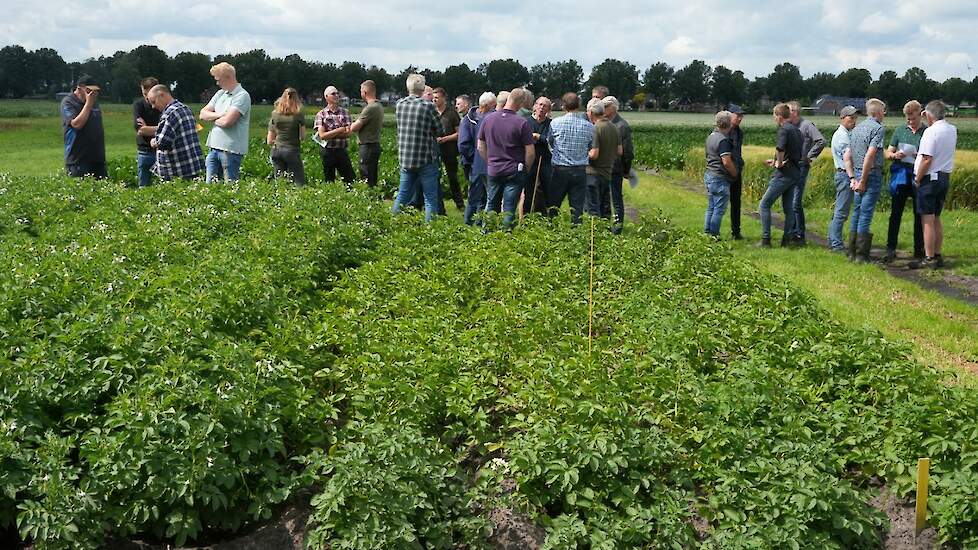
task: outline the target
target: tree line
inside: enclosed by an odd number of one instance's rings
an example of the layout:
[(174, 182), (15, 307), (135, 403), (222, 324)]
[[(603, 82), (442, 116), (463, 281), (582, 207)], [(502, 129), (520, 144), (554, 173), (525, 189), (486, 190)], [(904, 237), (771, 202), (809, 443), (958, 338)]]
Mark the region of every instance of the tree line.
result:
[(750, 79), (741, 71), (696, 60), (678, 69), (664, 62), (656, 62), (643, 71), (627, 61), (609, 58), (594, 67), (586, 79), (581, 65), (574, 59), (525, 66), (515, 59), (493, 59), (474, 68), (462, 63), (439, 70), (410, 66), (393, 75), (384, 68), (353, 61), (338, 63), (305, 60), (295, 53), (278, 59), (259, 49), (242, 53), (213, 56), (197, 52), (182, 52), (172, 57), (156, 46), (146, 45), (79, 62), (65, 62), (55, 49), (45, 48), (30, 51), (16, 44), (0, 48), (0, 98), (43, 97), (70, 90), (72, 82), (82, 74), (90, 74), (105, 84), (103, 98), (123, 102), (138, 96), (138, 80), (149, 75), (173, 86), (177, 96), (190, 103), (205, 100), (216, 89), (208, 68), (222, 60), (234, 64), (255, 101), (270, 101), (279, 96), (285, 86), (293, 86), (309, 99), (317, 99), (324, 85), (333, 84), (348, 96), (356, 96), (362, 80), (374, 79), (380, 94), (387, 92), (402, 94), (404, 79), (412, 72), (423, 74), (430, 85), (444, 87), (450, 95), (467, 94), (476, 95), (486, 90), (499, 91), (525, 85), (535, 93), (558, 99), (566, 90), (587, 91), (601, 83), (634, 108), (681, 109), (690, 106), (722, 106), (732, 102), (752, 107), (765, 100), (778, 101), (797, 99), (811, 103), (823, 94), (853, 97), (879, 97), (894, 109), (912, 98), (924, 102), (938, 98), (955, 107), (978, 100), (978, 76), (970, 81), (954, 77), (938, 83), (918, 67), (909, 68), (901, 75), (892, 70), (881, 73), (875, 80), (866, 68), (850, 68), (839, 73), (821, 72), (803, 78), (798, 66), (786, 62), (778, 65), (768, 74)]

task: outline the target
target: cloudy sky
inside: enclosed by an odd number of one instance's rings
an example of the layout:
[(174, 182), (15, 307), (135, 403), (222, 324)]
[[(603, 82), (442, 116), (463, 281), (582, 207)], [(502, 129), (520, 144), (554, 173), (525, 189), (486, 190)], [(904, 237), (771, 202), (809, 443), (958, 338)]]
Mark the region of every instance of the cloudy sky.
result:
[[(660, 59), (680, 68), (694, 58), (744, 71), (749, 76), (766, 75), (778, 62), (792, 61), (806, 77), (817, 71), (839, 72), (851, 67), (865, 67), (875, 75), (890, 68), (900, 73), (916, 64), (938, 81), (955, 75), (969, 79), (978, 74), (978, 3), (974, 0), (895, 1), (874, 3), (837, 0), (755, 0), (751, 1), (715, 0), (622, 0), (607, 4), (569, 0), (548, 3), (501, 0), (490, 4), (457, 2), (278, 0), (170, 0), (163, 2), (127, 0), (46, 1), (0, 0), (9, 7), (0, 23), (0, 43), (55, 48), (69, 62), (153, 43), (172, 55), (189, 49), (214, 55), (262, 48), (275, 57), (298, 52), (304, 59), (337, 62), (355, 60), (397, 72), (409, 65), (439, 69), (464, 61), (473, 67), (489, 59), (514, 57), (526, 65), (575, 58), (586, 70), (608, 57), (630, 61), (642, 70)], [(615, 6), (617, 11), (598, 11), (601, 6)]]

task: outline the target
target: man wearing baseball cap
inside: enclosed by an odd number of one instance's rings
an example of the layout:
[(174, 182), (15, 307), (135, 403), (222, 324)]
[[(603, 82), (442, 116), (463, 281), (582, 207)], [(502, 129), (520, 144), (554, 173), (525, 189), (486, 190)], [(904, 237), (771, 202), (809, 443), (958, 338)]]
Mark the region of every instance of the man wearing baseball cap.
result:
[[(850, 214), (853, 197), (853, 191), (850, 184), (855, 175), (855, 171), (849, 149), (850, 145), (850, 133), (856, 125), (858, 111), (852, 106), (846, 106), (841, 109), (840, 116), (840, 125), (833, 135), (830, 146), (835, 170), (834, 175), (835, 199), (833, 215), (829, 225), (828, 235), (830, 250), (843, 253), (846, 249), (842, 235), (843, 227)], [(849, 251), (854, 257), (856, 236), (854, 232), (850, 235)]]
[(727, 135), (733, 147), (731, 157), (737, 169), (737, 173), (730, 185), (730, 219), (732, 238), (736, 240), (741, 240), (741, 211), (742, 175), (744, 164), (742, 149), (744, 140), (743, 131), (740, 126), (743, 119), (744, 112), (739, 105), (730, 103), (727, 110), (733, 115), (731, 119), (731, 129)]
[(66, 171), (72, 177), (93, 176), (97, 178), (107, 178), (103, 122), (102, 114), (97, 102), (101, 87), (93, 77), (84, 74), (78, 80), (72, 94), (64, 98), (61, 104), (61, 109), (65, 151), (64, 155)]

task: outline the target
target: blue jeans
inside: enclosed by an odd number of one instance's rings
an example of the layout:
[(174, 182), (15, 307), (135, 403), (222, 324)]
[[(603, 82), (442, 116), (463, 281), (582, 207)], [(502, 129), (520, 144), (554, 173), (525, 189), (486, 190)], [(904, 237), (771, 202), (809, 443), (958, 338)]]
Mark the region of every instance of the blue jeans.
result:
[(793, 192), (791, 205), (792, 209), (794, 223), (788, 232), (800, 238), (804, 238), (806, 229), (803, 202), (804, 192), (810, 168), (809, 164), (800, 166), (800, 175)]
[(719, 237), (721, 222), (729, 201), (730, 195), (730, 182), (724, 178), (711, 174), (706, 174), (704, 178), (707, 194), (707, 205), (704, 223), (704, 231), (708, 234)]
[(842, 232), (845, 222), (849, 216), (853, 198), (853, 192), (850, 188), (850, 179), (845, 171), (836, 171), (834, 179), (835, 189), (835, 203), (833, 215), (829, 225), (828, 234), (829, 245), (831, 250), (844, 250), (845, 246), (843, 240)]
[(478, 176), (474, 182), (470, 181), (468, 197), (464, 214), (464, 223), (467, 225), (472, 225), (474, 221), (474, 217), (477, 212), (484, 210), (487, 201), (486, 194), (486, 182), (487, 176), (484, 174)]
[(146, 187), (152, 184), (152, 172), (151, 170), (155, 163), (156, 157), (155, 153), (148, 153), (140, 151), (137, 154), (137, 165), (138, 183), (139, 187)]
[[(866, 191), (862, 193), (855, 193), (853, 201), (853, 211), (850, 226), (850, 232), (858, 234), (869, 233), (876, 203), (882, 188), (882, 173), (878, 170), (873, 170), (868, 174)], [(857, 179), (861, 177), (860, 170), (856, 170), (856, 175)]]
[(206, 176), (206, 182), (210, 183), (217, 179), (221, 181), (226, 179), (230, 181), (238, 181), (240, 178), (240, 169), (243, 159), (243, 155), (215, 149), (210, 149), (205, 160)]
[(771, 207), (780, 196), (784, 213), (785, 236), (790, 234), (787, 228), (793, 227), (793, 213), (791, 207), (791, 200), (794, 186), (797, 181), (793, 178), (789, 178), (776, 172), (771, 178), (767, 189), (760, 202), (759, 206), (762, 229), (762, 239), (770, 239), (771, 235)]
[(429, 222), (436, 213), (440, 170), (440, 162), (436, 159), (420, 167), (412, 169), (401, 168), (398, 192), (392, 208), (392, 213), (396, 214), (400, 212), (402, 205), (411, 204), (420, 185), (424, 202), (425, 220)]
[(513, 174), (502, 176), (487, 176), (487, 198), (486, 211), (500, 212), (500, 205), (504, 213), (503, 218), (503, 226), (508, 229), (512, 226), (519, 198), (523, 188), (526, 175), (522, 172), (517, 172)]

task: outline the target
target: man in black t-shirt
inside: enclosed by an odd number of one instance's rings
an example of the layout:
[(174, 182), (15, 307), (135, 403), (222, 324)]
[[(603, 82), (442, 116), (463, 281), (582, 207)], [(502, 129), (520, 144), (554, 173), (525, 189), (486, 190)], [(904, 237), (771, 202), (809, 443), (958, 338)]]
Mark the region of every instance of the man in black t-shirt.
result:
[(65, 165), (68, 175), (72, 177), (93, 176), (100, 178), (107, 177), (105, 154), (104, 131), (101, 111), (97, 104), (100, 88), (94, 78), (84, 74), (79, 78), (72, 94), (65, 97), (61, 104), (61, 111), (65, 151)]
[(134, 127), (136, 132), (138, 181), (140, 187), (145, 187), (151, 185), (152, 170), (156, 157), (156, 151), (150, 146), (150, 141), (155, 135), (161, 114), (148, 101), (147, 95), (151, 89), (159, 83), (155, 77), (147, 77), (140, 82), (143, 98), (134, 102), (132, 107)]
[[(760, 215), (762, 227), (761, 247), (771, 247), (771, 207), (779, 196), (782, 200), (785, 228), (791, 228), (793, 221), (793, 211), (791, 207), (792, 193), (801, 175), (802, 137), (799, 129), (790, 122), (790, 109), (787, 104), (781, 103), (774, 108), (773, 117), (779, 128), (777, 138), (775, 158), (766, 161), (774, 170), (767, 189), (760, 202)], [(785, 230), (781, 243), (783, 247), (791, 245), (790, 232)]]

